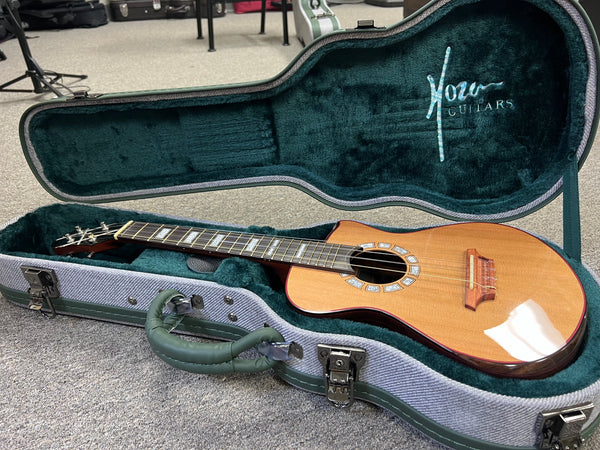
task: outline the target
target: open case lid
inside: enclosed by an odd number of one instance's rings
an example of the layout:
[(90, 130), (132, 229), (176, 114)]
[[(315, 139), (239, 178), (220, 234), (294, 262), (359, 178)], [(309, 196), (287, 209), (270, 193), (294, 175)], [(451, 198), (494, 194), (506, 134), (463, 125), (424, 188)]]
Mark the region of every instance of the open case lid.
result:
[(563, 190), (563, 176), (571, 166), (580, 166), (590, 148), (597, 125), (597, 41), (587, 18), (575, 0), (439, 0), (392, 28), (335, 32), (309, 45), (280, 75), (264, 82), (204, 88), (105, 95), (94, 98), (57, 100), (33, 106), (21, 118), (22, 145), (30, 166), (44, 187), (58, 198), (91, 203), (253, 185), (278, 184), (295, 186), (334, 206), (349, 209), (408, 204), (454, 219), (507, 220), (522, 216), (548, 203)]

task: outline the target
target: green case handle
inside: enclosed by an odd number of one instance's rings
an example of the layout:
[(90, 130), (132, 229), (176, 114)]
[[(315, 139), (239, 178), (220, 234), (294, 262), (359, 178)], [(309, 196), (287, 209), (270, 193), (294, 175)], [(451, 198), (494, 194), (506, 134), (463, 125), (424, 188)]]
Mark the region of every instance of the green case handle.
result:
[(268, 327), (260, 328), (234, 342), (204, 343), (186, 341), (170, 333), (173, 326), (173, 320), (163, 319), (163, 311), (166, 304), (173, 299), (185, 297), (176, 290), (169, 289), (161, 292), (152, 302), (148, 311), (145, 324), (146, 335), (153, 351), (163, 360), (176, 368), (195, 373), (216, 374), (239, 372), (253, 373), (263, 371), (273, 367), (278, 362), (265, 356), (254, 359), (246, 359), (236, 358), (239, 354), (256, 346), (262, 342), (281, 342), (284, 338), (275, 329)]

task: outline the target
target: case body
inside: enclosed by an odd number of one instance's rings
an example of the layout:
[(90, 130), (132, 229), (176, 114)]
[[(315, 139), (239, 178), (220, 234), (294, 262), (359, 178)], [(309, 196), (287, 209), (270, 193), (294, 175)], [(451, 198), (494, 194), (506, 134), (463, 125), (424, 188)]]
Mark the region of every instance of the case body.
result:
[(108, 23), (107, 13), (104, 5), (98, 1), (82, 1), (80, 2), (57, 2), (46, 5), (44, 3), (34, 4), (20, 8), (19, 14), (24, 24), (24, 28), (28, 30), (62, 29), (96, 27), (104, 25)]
[[(196, 2), (183, 0), (158, 0), (154, 1), (148, 0), (117, 0), (110, 2), (111, 16), (112, 20), (117, 21), (145, 20), (156, 19), (181, 18), (196, 18)], [(214, 17), (221, 17), (225, 15), (225, 10), (224, 5), (219, 3), (213, 9), (213, 13)], [(205, 2), (200, 2), (201, 7), (201, 17), (206, 17)]]
[[(542, 432), (544, 412), (574, 410), (583, 415), (581, 437), (590, 436), (600, 420), (589, 404), (600, 403), (600, 289), (597, 278), (580, 260), (577, 171), (588, 153), (597, 125), (597, 48), (595, 35), (577, 3), (569, 0), (443, 0), (432, 3), (419, 14), (389, 29), (334, 32), (314, 41), (279, 77), (259, 83), (162, 92), (119, 94), (44, 103), (28, 110), (21, 121), (22, 146), (31, 168), (47, 190), (66, 202), (38, 209), (6, 225), (0, 234), (1, 263), (0, 288), (6, 299), (24, 306), (31, 305), (31, 277), (49, 270), (56, 275), (58, 292), (50, 300), (57, 313), (142, 325), (152, 302), (163, 291), (203, 297), (203, 307), (178, 324), (178, 331), (233, 341), (267, 325), (301, 348), (303, 355), (275, 363), (274, 370), (291, 385), (324, 395), (328, 392), (322, 349), (363, 349), (366, 357), (353, 375), (352, 398), (370, 401), (399, 415), (433, 438), (456, 448), (543, 448), (553, 430)], [(564, 198), (565, 248), (550, 244), (579, 277), (587, 298), (588, 328), (580, 356), (566, 368), (545, 379), (516, 381), (487, 375), (453, 361), (404, 336), (374, 326), (341, 319), (325, 319), (302, 316), (287, 304), (283, 289), (273, 284), (261, 265), (236, 258), (227, 259), (215, 271), (191, 272), (182, 253), (151, 249), (127, 251), (91, 259), (76, 259), (53, 255), (51, 247), (54, 240), (75, 227), (136, 220), (185, 225), (214, 226), (198, 221), (83, 204), (232, 187), (270, 185), (292, 185), (327, 203), (348, 210), (400, 204), (414, 206), (457, 221), (508, 221), (539, 209), (562, 193)], [(296, 230), (265, 230), (271, 234), (323, 240), (334, 228), (333, 223)], [(106, 148), (105, 159), (91, 158), (98, 148)], [(471, 421), (447, 412), (460, 409)], [(49, 312), (48, 291), (41, 306)], [(220, 225), (230, 230), (240, 230), (234, 225)], [(299, 121), (298, 104), (305, 106)]]

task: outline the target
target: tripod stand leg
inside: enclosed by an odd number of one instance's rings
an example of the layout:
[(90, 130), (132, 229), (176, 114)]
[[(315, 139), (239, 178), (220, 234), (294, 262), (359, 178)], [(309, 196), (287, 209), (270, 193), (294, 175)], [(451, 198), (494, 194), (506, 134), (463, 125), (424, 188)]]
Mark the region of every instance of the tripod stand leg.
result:
[(1, 85), (0, 86), (0, 91), (11, 92), (32, 92), (31, 90), (17, 89), (6, 89), (6, 87), (10, 86), (26, 78), (30, 75), (26, 73), (25, 74), (18, 77)]

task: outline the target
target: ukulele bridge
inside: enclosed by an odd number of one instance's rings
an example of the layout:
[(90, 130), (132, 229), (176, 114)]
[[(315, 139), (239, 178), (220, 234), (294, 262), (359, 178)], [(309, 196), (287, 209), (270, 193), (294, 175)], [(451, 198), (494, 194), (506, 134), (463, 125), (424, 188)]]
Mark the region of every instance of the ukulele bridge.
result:
[(474, 311), (481, 302), (485, 300), (494, 300), (496, 292), (496, 274), (494, 260), (484, 257), (478, 253), (476, 249), (468, 249), (466, 253), (466, 260), (465, 297), (465, 307)]

